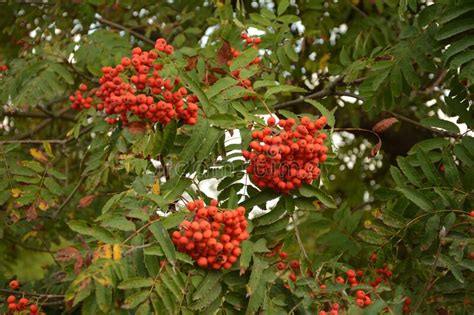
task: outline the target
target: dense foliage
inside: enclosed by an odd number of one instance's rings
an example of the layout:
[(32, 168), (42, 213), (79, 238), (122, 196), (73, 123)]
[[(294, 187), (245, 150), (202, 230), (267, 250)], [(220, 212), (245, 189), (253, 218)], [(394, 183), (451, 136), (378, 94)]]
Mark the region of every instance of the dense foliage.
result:
[(473, 92), (474, 70), (474, 3), (469, 0), (309, 0), (209, 1), (181, 0), (159, 1), (77, 0), (71, 1), (10, 1), (0, 4), (0, 97), (2, 118), (0, 128), (0, 312), (15, 314), (374, 314), (474, 314), (474, 137)]

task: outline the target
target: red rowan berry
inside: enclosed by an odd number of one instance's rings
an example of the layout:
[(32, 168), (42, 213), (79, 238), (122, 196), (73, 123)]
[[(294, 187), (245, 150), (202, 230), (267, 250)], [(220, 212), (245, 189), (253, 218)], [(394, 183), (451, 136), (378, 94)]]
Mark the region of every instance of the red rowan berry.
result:
[(281, 262), (278, 262), (276, 266), (277, 266), (277, 269), (282, 270), (284, 270), (286, 268), (286, 264), (284, 262), (280, 261)]
[(362, 299), (356, 299), (356, 304), (360, 307), (364, 307), (365, 305), (364, 300)]
[(281, 259), (286, 259), (288, 257), (288, 253), (286, 252), (281, 252), (279, 255)]
[(297, 270), (300, 266), (300, 262), (297, 260), (292, 260), (290, 263), (290, 267), (295, 270), (296, 268)]
[(13, 290), (17, 290), (20, 286), (19, 282), (16, 280), (12, 280), (11, 282), (10, 280), (9, 287)]
[(8, 295), (7, 302), (9, 304), (14, 303), (16, 301), (16, 297), (12, 295), (10, 295), (9, 297)]
[(297, 278), (296, 274), (292, 272), (291, 274), (290, 272), (289, 279), (294, 282), (298, 279)]
[(37, 305), (36, 304), (32, 304), (31, 306), (30, 304), (30, 310), (32, 313), (36, 313), (38, 310), (39, 309)]

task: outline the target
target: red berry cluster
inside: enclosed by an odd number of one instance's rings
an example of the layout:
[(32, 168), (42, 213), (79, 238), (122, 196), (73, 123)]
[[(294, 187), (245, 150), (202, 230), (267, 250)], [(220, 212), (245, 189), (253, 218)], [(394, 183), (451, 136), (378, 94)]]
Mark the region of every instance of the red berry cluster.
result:
[(229, 210), (223, 211), (217, 207), (218, 203), (217, 200), (211, 200), (210, 204), (207, 208), (202, 200), (198, 200), (187, 203), (187, 207), (194, 215), (192, 221), (184, 220), (181, 224), (181, 230), (172, 232), (172, 240), (179, 251), (189, 254), (197, 263), (201, 268), (216, 269), (230, 269), (237, 260), (241, 253), (240, 243), (249, 237), (247, 230), (248, 223), (245, 216), (245, 208), (239, 207), (233, 210)]
[(8, 70), (9, 69), (8, 65), (4, 64), (1, 64), (0, 67), (0, 72), (3, 72)]
[[(251, 80), (247, 79), (242, 79), (240, 76), (240, 70), (235, 70), (230, 73), (236, 79), (240, 81), (238, 85), (250, 91), (254, 91), (252, 84), (253, 84)], [(241, 33), (241, 37), (244, 41), (245, 46), (252, 45), (252, 49), (258, 49), (258, 44), (262, 43), (260, 37), (252, 38), (246, 33)], [(240, 51), (232, 47), (231, 48), (231, 53), (233, 58), (237, 58), (241, 53)], [(252, 65), (257, 65), (261, 63), (261, 58), (257, 57), (246, 66), (248, 67)], [(252, 100), (256, 99), (256, 95), (246, 95), (242, 97), (245, 100)], [(232, 65), (232, 60), (229, 60), (227, 64), (230, 66)]]
[[(144, 51), (138, 47), (133, 49), (131, 58), (126, 57), (122, 58), (121, 63), (113, 67), (102, 67), (103, 76), (99, 79), (100, 87), (95, 91), (95, 95), (100, 99), (100, 103), (95, 105), (98, 110), (103, 111), (109, 116), (106, 122), (113, 124), (120, 120), (125, 126), (128, 122), (130, 115), (134, 115), (143, 120), (147, 120), (154, 123), (158, 122), (164, 125), (168, 124), (172, 119), (178, 119), (187, 124), (193, 125), (197, 122), (198, 112), (198, 98), (194, 95), (188, 95), (188, 90), (182, 86), (179, 78), (163, 78), (161, 71), (164, 67), (163, 63), (157, 62), (162, 56), (172, 54), (174, 50), (173, 46), (167, 44), (166, 40), (161, 38), (156, 41), (154, 50)], [(89, 108), (92, 104), (92, 98), (84, 95), (88, 87), (82, 84), (79, 89), (70, 99), (72, 103), (71, 107), (75, 109)]]
[(372, 302), (370, 298), (370, 294), (368, 293), (366, 293), (362, 290), (357, 290), (355, 300), (357, 305), (362, 308), (371, 304)]
[(288, 277), (291, 281), (295, 282), (297, 279), (297, 274), (299, 271), (300, 266), (300, 262), (297, 260), (291, 260), (291, 262), (287, 265), (285, 262), (287, 260), (288, 256), (287, 252), (282, 251), (279, 255), (280, 259), (280, 260), (276, 265), (276, 266), (278, 270), (283, 270), (287, 269), (288, 266), (290, 267), (291, 271)]
[(408, 313), (410, 312), (410, 308), (411, 302), (412, 302), (410, 297), (406, 297), (404, 301), (404, 304), (402, 309), (404, 313)]
[(271, 117), (267, 120), (267, 126), (262, 130), (256, 130), (251, 133), (254, 141), (250, 142), (250, 151), (244, 149), (243, 156), (250, 161), (246, 172), (251, 175), (252, 181), (260, 188), (269, 187), (279, 192), (286, 193), (301, 186), (303, 182), (310, 183), (320, 175), (319, 163), (326, 161), (328, 148), (322, 144), (328, 135), (319, 132), (327, 122), (326, 118), (323, 116), (313, 121), (306, 116), (301, 118), (298, 125), (294, 119), (280, 120), (278, 124), (280, 128), (275, 125), (275, 118)]
[(351, 287), (355, 286), (359, 284), (359, 282), (357, 279), (357, 277), (361, 278), (364, 274), (363, 271), (359, 270), (357, 272), (351, 269), (349, 269), (346, 273), (348, 282), (349, 282)]
[[(21, 297), (17, 302), (17, 298), (15, 295), (11, 295), (7, 297), (8, 310), (11, 313), (24, 311), (27, 306), (29, 305), (29, 314), (32, 315), (38, 315), (38, 312), (39, 308), (37, 304), (31, 303), (30, 302), (27, 298), (23, 297)], [(9, 287), (13, 290), (15, 290), (19, 289), (20, 285), (18, 281), (17, 280), (13, 280), (9, 283)]]
[(81, 110), (85, 108), (88, 109), (92, 106), (93, 100), (94, 99), (85, 93), (89, 90), (88, 89), (87, 85), (83, 83), (79, 85), (79, 89), (75, 91), (74, 95), (69, 97), (69, 98), (71, 102), (71, 108), (79, 110)]
[(257, 45), (261, 43), (261, 39), (260, 37), (256, 37), (254, 38), (250, 37), (247, 33), (243, 32), (240, 37), (244, 41), (246, 46), (252, 45), (253, 47), (257, 47)]
[(340, 305), (337, 303), (332, 303), (331, 305), (330, 303), (331, 308), (332, 309), (327, 311), (321, 310), (319, 311), (318, 315), (338, 315), (339, 313)]

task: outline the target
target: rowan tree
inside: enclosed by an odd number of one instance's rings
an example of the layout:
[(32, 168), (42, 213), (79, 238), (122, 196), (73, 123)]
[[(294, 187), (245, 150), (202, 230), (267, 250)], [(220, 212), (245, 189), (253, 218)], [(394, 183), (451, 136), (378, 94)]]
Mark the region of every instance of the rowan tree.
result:
[(0, 4), (0, 175), (0, 313), (9, 314), (473, 314), (474, 139), (473, 135), (474, 5), (470, 0), (308, 0), (210, 1), (180, 0), (160, 1), (81, 0), (75, 1), (10, 1)]

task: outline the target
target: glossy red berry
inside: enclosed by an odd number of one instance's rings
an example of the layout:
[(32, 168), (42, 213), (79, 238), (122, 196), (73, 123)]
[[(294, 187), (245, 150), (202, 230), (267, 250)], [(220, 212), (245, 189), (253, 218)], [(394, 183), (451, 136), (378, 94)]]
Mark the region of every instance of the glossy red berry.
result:
[(7, 302), (9, 304), (14, 303), (16, 301), (16, 297), (12, 295), (10, 295), (9, 297), (8, 295)]
[(34, 313), (36, 313), (38, 310), (39, 309), (37, 305), (36, 304), (32, 304), (31, 306), (30, 304), (30, 311)]
[(297, 278), (296, 274), (292, 272), (291, 274), (290, 272), (289, 279), (294, 282), (298, 279)]
[(280, 261), (281, 262), (278, 262), (276, 266), (277, 266), (277, 269), (282, 270), (284, 270), (286, 268), (286, 264), (284, 262)]
[(17, 290), (19, 287), (20, 286), (18, 281), (16, 280), (12, 280), (11, 282), (10, 280), (9, 287), (13, 290)]
[(28, 299), (23, 297), (23, 299), (22, 297), (19, 301), (19, 304), (23, 306), (27, 305), (29, 301)]

